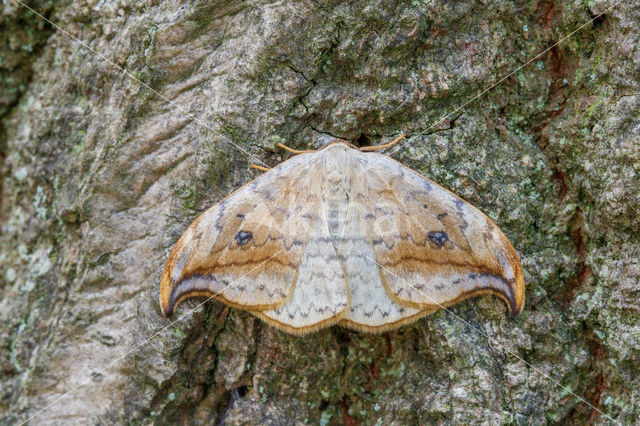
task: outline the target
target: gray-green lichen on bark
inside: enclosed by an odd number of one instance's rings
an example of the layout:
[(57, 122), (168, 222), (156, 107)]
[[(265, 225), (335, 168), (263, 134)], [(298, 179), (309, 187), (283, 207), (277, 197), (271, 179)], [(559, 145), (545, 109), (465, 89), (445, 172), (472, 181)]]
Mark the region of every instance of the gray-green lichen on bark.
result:
[[(507, 74), (610, 6), (609, 2), (302, 1), (298, 2), (144, 1), (37, 3), (33, 6), (104, 57), (95, 54), (10, 0), (0, 8), (0, 34), (12, 28), (12, 42), (2, 46), (0, 266), (0, 421), (7, 424), (25, 420), (90, 377), (89, 382), (40, 414), (36, 423), (166, 423), (191, 419), (195, 423), (385, 423), (440, 422), (525, 423), (607, 421), (594, 407), (625, 424), (640, 417), (640, 285), (640, 190), (640, 91), (639, 2), (623, 2), (501, 83)], [(526, 311), (517, 319), (508, 318), (503, 303), (491, 297), (473, 299), (391, 333), (368, 335), (334, 327), (309, 336), (291, 337), (246, 314), (211, 301), (174, 326), (160, 315), (157, 299), (160, 274), (170, 248), (198, 213), (255, 176), (249, 163), (273, 165), (286, 158), (277, 141), (298, 148), (317, 147), (336, 137), (374, 145), (402, 131), (409, 137), (392, 156), (477, 205), (501, 226), (520, 254), (527, 280)], [(117, 70), (105, 57), (160, 93), (162, 97)], [(461, 110), (456, 109), (498, 81), (497, 86)], [(190, 301), (178, 313), (185, 313), (200, 302)], [(18, 19), (27, 30), (22, 35), (14, 28)]]

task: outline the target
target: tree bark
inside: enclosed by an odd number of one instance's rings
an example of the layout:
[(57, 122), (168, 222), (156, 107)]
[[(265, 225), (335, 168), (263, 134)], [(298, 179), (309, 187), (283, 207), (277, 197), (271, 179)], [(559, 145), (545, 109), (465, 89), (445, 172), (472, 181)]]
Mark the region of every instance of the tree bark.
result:
[[(415, 423), (608, 423), (609, 417), (628, 424), (640, 417), (640, 193), (638, 187), (640, 168), (640, 1), (607, 2), (337, 1), (207, 1), (29, 2), (58, 28), (11, 0), (0, 8), (1, 57), (0, 130), (0, 423), (11, 424), (32, 419), (32, 424), (141, 423), (406, 424)], [(274, 166), (290, 155), (275, 147), (278, 141), (299, 149), (316, 148), (337, 137), (363, 145), (384, 142), (403, 131), (409, 136), (391, 156), (475, 204), (497, 222), (519, 251), (527, 282), (525, 312), (511, 319), (498, 298), (477, 297), (387, 334), (370, 335), (335, 327), (299, 338), (285, 334), (242, 311), (198, 299), (183, 303), (177, 313), (187, 318), (174, 324), (161, 316), (157, 300), (160, 275), (170, 249), (190, 222), (203, 210), (259, 174), (249, 164)]]

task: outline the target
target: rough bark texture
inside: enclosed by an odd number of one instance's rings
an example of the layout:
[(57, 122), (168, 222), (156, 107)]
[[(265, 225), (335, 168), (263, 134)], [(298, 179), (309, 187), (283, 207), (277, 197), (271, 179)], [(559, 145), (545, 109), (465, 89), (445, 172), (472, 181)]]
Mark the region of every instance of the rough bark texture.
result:
[[(640, 196), (638, 176), (640, 172), (640, 2), (626, 0), (443, 122), (437, 121), (612, 4), (605, 1), (278, 1), (36, 1), (30, 4), (68, 32), (163, 95), (163, 99), (12, 0), (0, 5), (0, 184), (0, 423), (24, 421), (90, 377), (90, 381), (39, 414), (32, 423), (257, 423), (386, 424), (391, 422), (482, 423), (609, 422), (594, 407), (625, 424), (640, 418)], [(527, 279), (526, 311), (517, 319), (507, 318), (505, 304), (491, 297), (473, 299), (388, 334), (368, 335), (334, 327), (305, 337), (290, 337), (244, 313), (211, 301), (174, 326), (160, 315), (157, 299), (160, 274), (172, 245), (197, 214), (257, 174), (249, 163), (274, 165), (287, 156), (274, 146), (280, 141), (297, 148), (317, 147), (336, 137), (374, 145), (402, 131), (410, 137), (391, 155), (477, 205), (500, 225), (520, 253)], [(199, 302), (189, 301), (179, 311), (185, 313)]]

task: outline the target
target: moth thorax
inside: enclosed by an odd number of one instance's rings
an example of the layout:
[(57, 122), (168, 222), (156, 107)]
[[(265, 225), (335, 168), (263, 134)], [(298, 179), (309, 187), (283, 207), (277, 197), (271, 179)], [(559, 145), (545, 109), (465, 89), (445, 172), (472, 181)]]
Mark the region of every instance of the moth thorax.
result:
[(326, 216), (329, 233), (335, 247), (339, 246), (339, 242), (343, 235), (347, 218), (347, 211), (349, 207), (350, 199), (349, 195), (351, 182), (350, 175), (346, 169), (346, 159), (342, 156), (336, 156), (332, 159), (337, 163), (331, 164), (326, 164), (327, 167), (323, 184), (323, 209)]

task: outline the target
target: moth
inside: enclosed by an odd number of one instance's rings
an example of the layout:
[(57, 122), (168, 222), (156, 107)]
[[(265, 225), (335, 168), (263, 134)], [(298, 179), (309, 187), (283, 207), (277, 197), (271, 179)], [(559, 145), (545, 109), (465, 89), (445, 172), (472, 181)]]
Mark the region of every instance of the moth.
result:
[(383, 332), (416, 320), (425, 315), (480, 294), (493, 294), (503, 299), (514, 317), (523, 310), (525, 287), (522, 268), (514, 248), (498, 226), (478, 209), (442, 187), (386, 156), (373, 151), (390, 145), (359, 148), (345, 141), (336, 140), (315, 151), (292, 151), (298, 154), (240, 188), (200, 215), (186, 230), (173, 248), (163, 272), (160, 289), (160, 304), (163, 315), (169, 316), (183, 299), (196, 296), (213, 297), (235, 308), (247, 310), (272, 325), (289, 333), (302, 334), (335, 324), (366, 332)]

